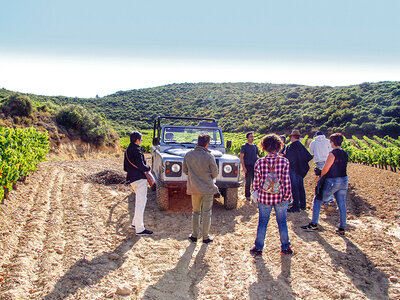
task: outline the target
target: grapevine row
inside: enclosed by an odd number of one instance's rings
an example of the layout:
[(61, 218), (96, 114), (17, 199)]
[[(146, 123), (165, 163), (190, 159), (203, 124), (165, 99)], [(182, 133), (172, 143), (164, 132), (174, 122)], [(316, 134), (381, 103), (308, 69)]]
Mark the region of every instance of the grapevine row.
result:
[(35, 128), (19, 129), (0, 127), (0, 200), (2, 201), (12, 189), (18, 179), (23, 179), (32, 172), (36, 170), (37, 163), (44, 160), (46, 155), (50, 148), (49, 147), (48, 134), (38, 132)]

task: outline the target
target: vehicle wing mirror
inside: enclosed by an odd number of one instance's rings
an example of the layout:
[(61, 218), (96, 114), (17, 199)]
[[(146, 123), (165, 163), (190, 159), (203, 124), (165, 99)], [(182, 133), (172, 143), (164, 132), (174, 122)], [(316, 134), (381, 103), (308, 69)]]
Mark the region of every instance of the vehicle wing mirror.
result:
[(154, 138), (153, 139), (153, 145), (156, 146), (160, 144), (159, 140), (160, 139), (156, 137)]
[(226, 144), (226, 148), (229, 149), (230, 149), (232, 145), (232, 141), (231, 140), (227, 140)]

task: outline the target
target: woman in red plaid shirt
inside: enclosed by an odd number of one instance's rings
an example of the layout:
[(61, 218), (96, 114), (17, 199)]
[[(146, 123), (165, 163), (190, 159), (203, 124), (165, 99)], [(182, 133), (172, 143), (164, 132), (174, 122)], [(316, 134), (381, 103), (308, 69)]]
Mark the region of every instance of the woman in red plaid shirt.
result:
[(283, 144), (279, 136), (275, 134), (269, 134), (264, 137), (260, 143), (261, 148), (268, 153), (264, 158), (260, 158), (256, 163), (254, 169), (255, 173), (253, 185), (253, 191), (258, 191), (258, 197), (259, 221), (257, 229), (257, 236), (255, 241), (255, 245), (249, 252), (255, 256), (261, 256), (271, 211), (274, 207), (279, 230), (281, 243), (281, 254), (292, 254), (288, 233), (287, 220), (287, 210), (291, 193), (291, 188), (289, 172), (289, 160), (277, 154), (282, 149)]

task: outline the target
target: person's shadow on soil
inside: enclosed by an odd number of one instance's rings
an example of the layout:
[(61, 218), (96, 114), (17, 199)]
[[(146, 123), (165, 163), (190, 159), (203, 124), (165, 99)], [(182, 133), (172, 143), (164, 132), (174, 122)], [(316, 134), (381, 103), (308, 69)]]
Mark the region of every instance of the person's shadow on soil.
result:
[(295, 299), (294, 295), (289, 282), (290, 275), (291, 261), (291, 256), (281, 255), (281, 273), (275, 281), (272, 276), (267, 268), (266, 268), (264, 259), (261, 257), (256, 257), (254, 262), (255, 264), (258, 277), (258, 280), (250, 286), (249, 291), (249, 295), (251, 300), (267, 299)]
[[(126, 259), (124, 255), (127, 252), (134, 246), (138, 239), (135, 235), (129, 235), (113, 250), (96, 257), (89, 261), (84, 258), (78, 261), (58, 280), (51, 293), (45, 296), (44, 299), (48, 300), (55, 299), (63, 299), (75, 294), (78, 290), (90, 285), (95, 284), (98, 282), (110, 272), (116, 270), (122, 266)], [(114, 260), (109, 257), (113, 254), (119, 256)]]
[(198, 295), (198, 291), (197, 284), (202, 281), (202, 280), (209, 271), (209, 266), (204, 263), (204, 256), (208, 245), (202, 244), (191, 267), (190, 265), (196, 245), (195, 243), (190, 243), (185, 252), (180, 259), (175, 268), (165, 272), (161, 279), (156, 283), (147, 288), (142, 299), (197, 299)]
[[(317, 232), (307, 232), (301, 229), (300, 226), (293, 226), (293, 229), (298, 236), (307, 242), (317, 241), (324, 249), (326, 253), (330, 256), (332, 263), (334, 264), (333, 271), (342, 270), (346, 273), (347, 276), (357, 288), (359, 290), (364, 293), (367, 298), (372, 299), (377, 298), (377, 295), (381, 295), (380, 299), (389, 299), (388, 292), (389, 282), (386, 274), (377, 268), (376, 268), (374, 263), (352, 242), (345, 236), (341, 236), (346, 243), (346, 252), (339, 251), (333, 247)], [(325, 263), (322, 259), (321, 264)]]

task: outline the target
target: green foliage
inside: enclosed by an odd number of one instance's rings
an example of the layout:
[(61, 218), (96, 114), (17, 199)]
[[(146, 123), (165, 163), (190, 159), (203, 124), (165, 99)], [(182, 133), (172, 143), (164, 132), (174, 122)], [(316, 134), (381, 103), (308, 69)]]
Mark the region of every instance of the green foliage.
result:
[(32, 104), (29, 97), (25, 95), (15, 94), (13, 94), (8, 97), (3, 103), (1, 107), (2, 110), (6, 115), (13, 116), (27, 117), (31, 115), (33, 109)]
[(390, 137), (385, 137), (385, 139), (377, 137), (373, 140), (365, 136), (364, 136), (362, 141), (354, 136), (353, 137), (354, 144), (347, 140), (343, 141), (342, 148), (349, 154), (349, 160), (353, 162), (367, 164), (384, 168), (390, 167), (392, 171), (396, 171), (400, 166), (400, 143), (397, 145), (391, 142), (396, 140)]
[[(88, 99), (61, 97), (63, 96), (51, 97), (28, 95), (32, 100), (45, 104), (50, 108), (48, 102), (60, 106), (72, 104), (79, 104), (90, 110), (101, 114), (107, 118), (109, 122), (122, 136), (127, 136), (132, 129), (151, 129), (156, 116), (161, 115), (215, 117), (225, 132), (237, 132), (254, 131), (266, 134), (272, 132), (288, 135), (293, 128), (299, 129), (302, 134), (312, 135), (319, 129), (328, 135), (335, 132), (342, 132), (349, 136), (354, 135), (359, 137), (376, 135), (381, 136), (389, 135), (393, 137), (400, 135), (400, 82), (377, 82), (344, 87), (332, 87), (326, 86), (318, 87), (254, 83), (192, 83), (174, 84), (152, 88), (118, 92), (101, 98), (97, 97)], [(0, 90), (0, 99), (11, 95), (8, 91)]]
[[(144, 152), (150, 153), (151, 151), (152, 141), (153, 135), (152, 137), (153, 131), (148, 129), (146, 130), (140, 130), (138, 131), (142, 133), (142, 141), (141, 146)], [(119, 143), (122, 148), (126, 149), (129, 145), (130, 141), (130, 137), (129, 136), (125, 136), (125, 137), (120, 138)]]
[(4, 127), (0, 127), (0, 200), (4, 195), (5, 189), (8, 193), (12, 189), (13, 185), (20, 177), (24, 177), (36, 170), (37, 163), (44, 160), (46, 155), (49, 150), (48, 132), (43, 133), (37, 132), (35, 128), (20, 129), (16, 129)]
[(72, 137), (77, 136), (81, 137), (84, 141), (92, 143), (96, 145), (101, 145), (114, 143), (118, 138), (114, 130), (107, 124), (106, 119), (99, 114), (90, 112), (84, 107), (77, 105), (69, 105), (60, 109), (56, 116), (57, 123), (65, 128)]

